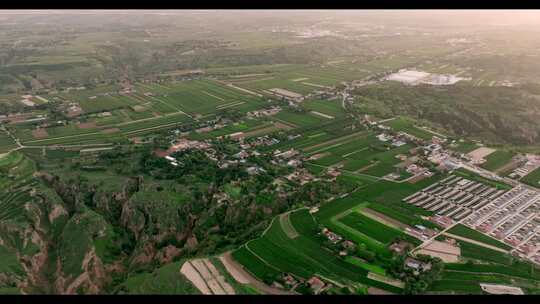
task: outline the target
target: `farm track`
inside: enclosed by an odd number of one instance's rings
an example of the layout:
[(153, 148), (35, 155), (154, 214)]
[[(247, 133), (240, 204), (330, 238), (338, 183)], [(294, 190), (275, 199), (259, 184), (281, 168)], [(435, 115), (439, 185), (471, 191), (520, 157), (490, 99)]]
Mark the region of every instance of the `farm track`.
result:
[(255, 278), (248, 272), (238, 263), (234, 260), (230, 252), (226, 252), (228, 253), (223, 254), (220, 258), (228, 272), (241, 284), (250, 284), (260, 291), (266, 294), (273, 295), (292, 295), (296, 293), (271, 287), (267, 285)]
[(504, 253), (509, 253), (509, 251), (503, 249), (498, 247), (480, 242), (475, 240), (460, 236), (456, 235), (446, 232), (444, 232), (443, 235), (454, 238), (460, 240), (470, 243), (480, 246), (497, 251)]
[(279, 217), (280, 223), (281, 228), (290, 239), (294, 239), (298, 237), (299, 235), (298, 233), (295, 229), (290, 221), (290, 212), (286, 212), (288, 213), (281, 214)]
[(185, 262), (180, 269), (181, 273), (185, 275), (203, 294), (226, 295), (234, 295), (235, 293), (234, 289), (226, 282), (224, 277), (208, 259), (204, 258), (205, 259), (196, 259)]

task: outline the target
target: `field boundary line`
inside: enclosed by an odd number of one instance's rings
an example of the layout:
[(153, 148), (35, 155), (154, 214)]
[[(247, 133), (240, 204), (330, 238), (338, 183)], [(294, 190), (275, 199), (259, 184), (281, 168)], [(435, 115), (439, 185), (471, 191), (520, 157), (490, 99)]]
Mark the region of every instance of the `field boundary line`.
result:
[(206, 91), (200, 91), (203, 93), (209, 96), (213, 97), (217, 99), (225, 102), (226, 100), (220, 97), (214, 95)]
[(184, 111), (180, 108), (170, 104), (167, 102), (157, 98), (153, 96), (149, 96), (149, 97), (162, 103), (174, 109), (179, 113), (185, 114), (191, 118), (194, 118), (191, 115)]
[(503, 249), (492, 245), (486, 244), (482, 242), (471, 239), (457, 235), (451, 233), (445, 232), (441, 233), (446, 236), (454, 238), (460, 240), (477, 245), (490, 249), (504, 253), (509, 253), (509, 251)]
[(362, 134), (366, 135), (366, 136), (370, 134), (370, 133), (364, 130), (357, 132), (340, 137), (321, 143), (310, 146), (303, 149), (307, 152), (309, 152), (309, 150), (315, 149), (322, 146), (323, 147), (328, 144), (332, 145), (331, 144), (343, 141), (345, 142), (349, 139)]
[(359, 152), (365, 151), (366, 150), (370, 148), (368, 147), (364, 147), (364, 148), (348, 153), (341, 156), (341, 157), (346, 158), (351, 155), (354, 154), (358, 153)]
[[(502, 276), (510, 278), (525, 279), (525, 277), (521, 276), (510, 275), (501, 273), (493, 272), (478, 272), (461, 270), (445, 269), (444, 270), (445, 272), (464, 273), (468, 274), (485, 275), (485, 274), (492, 275)], [(527, 280), (540, 281), (539, 279), (536, 279), (531, 277), (527, 277)]]

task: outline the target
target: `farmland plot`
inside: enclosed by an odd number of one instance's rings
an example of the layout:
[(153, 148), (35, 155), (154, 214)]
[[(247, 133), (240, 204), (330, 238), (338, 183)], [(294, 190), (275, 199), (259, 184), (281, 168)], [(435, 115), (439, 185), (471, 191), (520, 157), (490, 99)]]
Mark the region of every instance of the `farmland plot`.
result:
[(265, 234), (259, 239), (250, 242), (232, 255), (253, 274), (263, 280), (267, 276), (261, 268), (271, 268), (270, 272), (277, 276), (276, 271), (290, 273), (298, 277), (307, 279), (314, 275), (319, 275), (337, 282), (348, 284), (361, 283), (374, 286), (395, 292), (400, 292), (399, 288), (372, 280), (367, 277), (368, 271), (359, 267), (352, 267), (346, 262), (320, 246), (320, 241), (316, 238), (317, 226), (306, 209), (290, 213), (291, 224), (299, 235), (293, 243), (282, 229), (279, 220), (274, 220)]

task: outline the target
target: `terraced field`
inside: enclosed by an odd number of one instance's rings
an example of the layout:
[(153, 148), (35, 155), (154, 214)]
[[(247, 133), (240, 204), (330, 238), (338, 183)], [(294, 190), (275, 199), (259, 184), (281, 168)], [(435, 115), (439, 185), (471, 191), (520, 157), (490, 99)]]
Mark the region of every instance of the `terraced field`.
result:
[(3, 130), (0, 130), (0, 154), (7, 152), (17, 147), (16, 143), (12, 140), (13, 139), (6, 134)]
[(30, 194), (31, 189), (35, 182), (32, 175), (35, 170), (35, 166), (33, 162), (23, 156), (23, 154), (17, 152), (13, 152), (1, 158), (0, 159), (0, 221), (20, 221), (25, 219), (25, 204), (33, 200)]

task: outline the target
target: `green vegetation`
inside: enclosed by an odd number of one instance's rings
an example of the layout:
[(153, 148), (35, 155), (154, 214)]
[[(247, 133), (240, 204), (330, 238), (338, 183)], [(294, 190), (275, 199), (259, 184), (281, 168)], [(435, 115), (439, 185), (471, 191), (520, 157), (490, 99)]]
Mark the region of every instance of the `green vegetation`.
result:
[(461, 255), (466, 258), (469, 258), (477, 260), (486, 261), (497, 263), (505, 265), (509, 265), (511, 262), (511, 257), (509, 254), (505, 254), (501, 252), (486, 248), (482, 246), (459, 240), (458, 242), (461, 249)]
[(511, 246), (508, 245), (486, 235), (461, 224), (458, 224), (446, 232), (473, 240), (490, 245), (506, 250), (510, 250)]
[(388, 244), (399, 236), (403, 236), (404, 234), (397, 230), (387, 226), (379, 222), (357, 212), (351, 212), (351, 213), (338, 220), (348, 226), (384, 244)]
[(490, 154), (486, 157), (486, 162), (481, 165), (484, 168), (488, 170), (494, 171), (502, 167), (510, 161), (515, 154), (514, 152), (501, 150), (496, 150), (496, 151)]
[(520, 180), (521, 182), (525, 183), (534, 187), (540, 188), (540, 168), (538, 168), (536, 169), (525, 176)]
[(409, 119), (402, 117), (397, 118), (385, 123), (387, 125), (391, 127), (395, 131), (401, 131), (409, 134), (421, 139), (426, 140), (430, 140), (435, 134), (431, 133), (420, 128), (416, 126), (414, 120)]
[[(232, 255), (253, 274), (265, 282), (270, 283), (278, 277), (276, 271), (290, 273), (300, 278), (307, 279), (317, 274), (338, 282), (355, 282), (375, 286), (395, 292), (399, 292), (398, 288), (366, 278), (368, 272), (360, 267), (353, 268), (345, 261), (339, 258), (327, 250), (321, 247), (323, 241), (316, 235), (317, 227), (315, 222), (306, 210), (300, 210), (290, 214), (291, 223), (299, 234), (292, 242), (283, 231), (278, 220), (274, 220), (262, 238), (249, 242)], [(260, 267), (273, 269), (268, 273)]]
[(16, 143), (14, 142), (12, 138), (7, 135), (3, 130), (0, 130), (0, 154), (5, 153), (17, 147)]
[(128, 278), (125, 283), (120, 286), (119, 293), (140, 294), (199, 294), (200, 292), (192, 285), (190, 281), (181, 274), (179, 270), (183, 262), (175, 262), (161, 267), (150, 273), (143, 273), (134, 275)]
[(400, 212), (393, 208), (388, 207), (380, 204), (369, 204), (368, 208), (383, 214), (402, 223), (410, 226), (421, 225), (428, 228), (439, 228), (437, 225), (431, 222), (414, 215), (412, 215), (408, 212)]
[[(275, 282), (291, 290), (284, 277), (287, 273), (299, 282), (294, 291), (307, 295), (314, 292), (306, 281), (315, 276), (333, 285), (322, 294), (367, 294), (369, 286), (400, 294), (445, 293), (481, 293), (479, 281), (519, 286), (527, 293), (539, 293), (540, 271), (534, 265), (507, 254), (462, 241), (460, 263), (443, 264), (439, 259), (421, 255), (413, 257), (432, 269), (416, 272), (403, 261), (412, 254), (391, 252), (388, 245), (401, 240), (414, 247), (422, 242), (403, 232), (407, 226), (419, 225), (442, 230), (426, 219), (434, 213), (404, 202), (404, 198), (446, 177), (419, 148), (435, 136), (447, 137), (444, 147), (465, 154), (482, 145), (498, 147), (482, 167), (502, 175), (515, 154), (539, 152), (540, 70), (536, 56), (540, 39), (523, 18), (504, 18), (520, 25), (494, 28), (489, 15), (475, 26), (474, 39), (466, 29), (456, 38), (456, 24), (464, 25), (460, 17), (444, 18), (445, 14), (372, 13), (308, 12), (188, 12), (115, 14), (98, 12), (57, 14), (3, 14), (0, 41), (0, 288), (0, 294), (96, 293), (101, 294), (187, 294), (200, 293), (178, 270), (186, 259), (208, 257), (238, 294), (258, 294), (254, 287), (237, 283), (215, 256), (227, 252), (257, 278), (270, 285)], [(406, 85), (384, 79), (402, 68), (464, 77), (453, 85), (422, 84)], [(448, 232), (509, 251), (509, 246), (459, 224)], [(500, 189), (510, 189), (510, 185), (460, 169), (452, 173)], [(395, 135), (402, 131), (423, 141), (404, 139), (404, 144), (377, 139), (380, 133)], [(409, 179), (412, 163), (434, 172), (432, 177)], [(302, 95), (304, 99), (292, 101), (269, 90), (278, 88)], [(540, 169), (521, 180), (539, 188)], [(300, 153), (290, 158), (274, 152), (291, 149)], [(281, 108), (276, 115), (265, 116), (262, 110)], [(244, 139), (224, 136), (243, 131)], [(361, 30), (352, 25), (362, 22)]]

